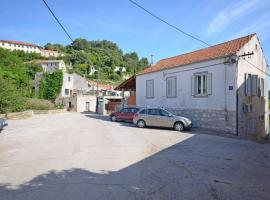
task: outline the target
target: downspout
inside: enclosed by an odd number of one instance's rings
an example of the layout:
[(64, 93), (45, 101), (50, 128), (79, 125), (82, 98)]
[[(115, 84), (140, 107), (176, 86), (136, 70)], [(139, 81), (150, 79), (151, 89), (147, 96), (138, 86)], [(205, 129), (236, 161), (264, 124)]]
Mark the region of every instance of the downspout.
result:
[(239, 116), (237, 115), (239, 115), (238, 108), (238, 100), (239, 102), (238, 97), (238, 92), (239, 92), (238, 88), (239, 90), (238, 85), (238, 60), (237, 58), (235, 63), (236, 65), (236, 89), (237, 87), (236, 92), (236, 136), (240, 135), (239, 134), (239, 130), (238, 129), (239, 125), (238, 123), (239, 119), (238, 121)]

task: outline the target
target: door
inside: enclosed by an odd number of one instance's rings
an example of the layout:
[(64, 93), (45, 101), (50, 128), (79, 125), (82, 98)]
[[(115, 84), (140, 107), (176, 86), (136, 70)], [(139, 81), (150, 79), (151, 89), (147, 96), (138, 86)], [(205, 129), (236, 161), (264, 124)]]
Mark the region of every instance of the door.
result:
[(86, 102), (86, 106), (85, 104), (86, 108), (85, 106), (86, 111), (90, 111), (90, 102)]

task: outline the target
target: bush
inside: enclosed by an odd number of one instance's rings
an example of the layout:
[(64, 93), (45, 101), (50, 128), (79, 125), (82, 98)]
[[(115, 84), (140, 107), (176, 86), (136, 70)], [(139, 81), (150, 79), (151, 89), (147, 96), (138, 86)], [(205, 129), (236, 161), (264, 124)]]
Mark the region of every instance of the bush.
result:
[(56, 71), (51, 74), (45, 73), (41, 81), (40, 86), (39, 93), (39, 97), (42, 99), (51, 100), (53, 103), (61, 91), (63, 80), (63, 72), (61, 71)]
[(26, 104), (26, 108), (32, 110), (49, 110), (54, 109), (54, 104), (48, 100), (36, 99), (28, 99)]
[(57, 109), (64, 109), (65, 107), (65, 105), (60, 103), (57, 103), (53, 106)]
[(23, 97), (22, 96), (20, 92), (15, 86), (12, 82), (7, 79), (2, 79), (4, 78), (0, 77), (0, 113), (15, 112), (19, 112), (25, 110), (26, 103), (26, 99)]

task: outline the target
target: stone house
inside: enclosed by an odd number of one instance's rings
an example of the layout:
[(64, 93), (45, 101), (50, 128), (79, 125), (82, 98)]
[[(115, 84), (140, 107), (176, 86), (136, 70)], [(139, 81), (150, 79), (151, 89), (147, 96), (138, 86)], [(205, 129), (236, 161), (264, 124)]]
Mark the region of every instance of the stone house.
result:
[(154, 65), (147, 68), (136, 77), (136, 102), (138, 106), (154, 106), (163, 107), (176, 114), (188, 117), (193, 121), (195, 127), (199, 127), (206, 128), (238, 135), (247, 136), (266, 137), (269, 131), (268, 102), (268, 66), (258, 39), (257, 34), (253, 34), (196, 51), (161, 60)]

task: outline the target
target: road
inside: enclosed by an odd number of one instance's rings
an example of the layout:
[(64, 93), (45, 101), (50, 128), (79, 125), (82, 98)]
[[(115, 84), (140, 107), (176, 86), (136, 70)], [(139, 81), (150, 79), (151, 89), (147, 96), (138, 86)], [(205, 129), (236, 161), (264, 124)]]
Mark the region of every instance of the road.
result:
[(251, 141), (198, 133), (194, 131), (180, 133), (172, 130), (156, 129), (139, 129), (128, 123), (117, 123), (111, 122), (105, 117), (91, 114), (69, 113), (49, 115), (40, 115), (29, 119), (9, 121), (9, 125), (0, 135), (0, 200), (50, 200), (111, 199), (121, 200), (136, 199), (218, 199), (270, 199), (270, 145), (258, 143)]

